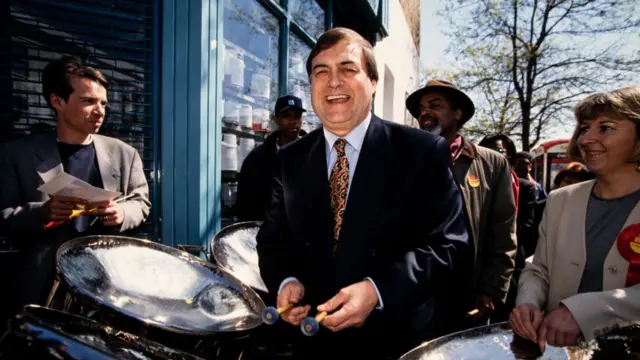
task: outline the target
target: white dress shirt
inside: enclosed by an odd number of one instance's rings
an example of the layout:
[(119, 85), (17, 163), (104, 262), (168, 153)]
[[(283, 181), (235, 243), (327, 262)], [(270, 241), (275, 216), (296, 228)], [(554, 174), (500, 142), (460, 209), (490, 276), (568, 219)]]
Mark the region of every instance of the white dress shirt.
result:
[[(348, 197), (355, 172), (356, 167), (364, 140), (366, 134), (371, 121), (371, 113), (369, 113), (363, 122), (362, 122), (343, 138), (347, 143), (345, 147), (345, 151), (349, 166), (349, 179), (347, 191), (347, 205), (348, 203)], [(327, 177), (330, 178), (331, 172), (337, 159), (337, 151), (334, 147), (335, 143), (340, 137), (325, 128), (323, 128), (325, 143), (326, 156), (328, 172)], [(372, 279), (368, 277), (364, 280), (369, 280), (373, 285), (378, 296), (379, 304), (377, 309), (382, 310), (383, 306), (382, 299), (377, 287)], [(296, 281), (296, 277), (291, 277), (284, 280), (281, 284), (278, 293), (279, 293), (286, 284), (292, 281)]]

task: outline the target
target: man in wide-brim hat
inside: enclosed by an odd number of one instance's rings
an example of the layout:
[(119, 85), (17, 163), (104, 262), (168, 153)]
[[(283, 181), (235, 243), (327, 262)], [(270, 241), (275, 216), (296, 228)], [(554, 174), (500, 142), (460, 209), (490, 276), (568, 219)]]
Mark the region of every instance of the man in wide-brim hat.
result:
[[(469, 233), (473, 235), (475, 246), (475, 261), (472, 279), (473, 303), (467, 305), (469, 310), (477, 310), (473, 319), (486, 323), (492, 311), (505, 302), (510, 279), (514, 270), (516, 247), (516, 208), (514, 196), (511, 190), (511, 179), (509, 165), (505, 157), (495, 151), (477, 146), (460, 135), (459, 131), (475, 112), (475, 107), (471, 99), (453, 84), (442, 80), (429, 80), (425, 86), (411, 94), (406, 100), (406, 107), (418, 121), (422, 129), (439, 134), (447, 140), (450, 145), (453, 173), (460, 186), (469, 220)], [(465, 327), (478, 324), (460, 324)]]
[[(419, 120), (422, 129), (438, 133), (451, 142), (457, 133), (457, 129), (461, 128), (475, 114), (475, 107), (473, 102), (465, 93), (461, 91), (452, 83), (441, 80), (429, 80), (423, 88), (417, 90), (406, 99), (406, 107), (415, 118)], [(431, 101), (435, 101), (440, 98), (450, 104), (454, 104), (453, 114), (441, 120), (448, 121), (455, 121), (456, 126), (449, 126), (451, 123), (442, 124), (438, 118), (428, 115), (422, 116), (421, 105), (424, 100), (426, 105)], [(432, 94), (429, 96), (425, 95)]]

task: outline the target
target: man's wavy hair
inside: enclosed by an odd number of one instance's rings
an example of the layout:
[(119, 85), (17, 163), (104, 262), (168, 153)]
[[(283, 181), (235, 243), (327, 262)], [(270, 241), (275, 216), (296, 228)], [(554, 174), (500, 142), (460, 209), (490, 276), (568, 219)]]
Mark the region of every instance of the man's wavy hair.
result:
[(307, 75), (311, 77), (312, 61), (319, 53), (332, 47), (341, 41), (346, 40), (356, 44), (362, 49), (363, 62), (366, 68), (365, 70), (370, 80), (378, 81), (379, 77), (376, 60), (373, 52), (373, 48), (370, 42), (369, 42), (355, 31), (347, 28), (337, 27), (329, 30), (321, 35), (313, 49), (311, 51), (307, 59), (306, 66)]

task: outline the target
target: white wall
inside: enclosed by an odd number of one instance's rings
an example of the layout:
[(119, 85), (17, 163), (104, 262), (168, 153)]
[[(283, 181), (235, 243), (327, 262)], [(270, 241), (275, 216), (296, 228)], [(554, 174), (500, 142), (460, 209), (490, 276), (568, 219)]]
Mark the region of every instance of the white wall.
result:
[[(374, 113), (388, 120), (400, 123), (405, 123), (405, 102), (406, 94), (414, 91), (419, 86), (419, 54), (413, 41), (399, 0), (389, 0), (389, 36), (378, 42), (374, 48), (376, 58), (378, 66), (379, 79), (374, 104)], [(393, 118), (389, 118), (389, 113), (393, 113)]]

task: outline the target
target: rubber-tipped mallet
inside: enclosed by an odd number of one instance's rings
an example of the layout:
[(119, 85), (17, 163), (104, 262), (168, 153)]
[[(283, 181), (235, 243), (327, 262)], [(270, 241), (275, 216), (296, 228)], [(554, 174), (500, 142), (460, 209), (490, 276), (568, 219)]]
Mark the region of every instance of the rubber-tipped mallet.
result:
[(307, 336), (314, 336), (319, 330), (320, 323), (328, 316), (328, 312), (322, 312), (313, 317), (308, 317), (303, 320), (300, 326), (303, 334)]
[(293, 304), (288, 304), (288, 305), (277, 308), (271, 306), (264, 309), (262, 313), (262, 319), (265, 324), (271, 325), (275, 324), (280, 316), (280, 314), (289, 310), (295, 305)]

